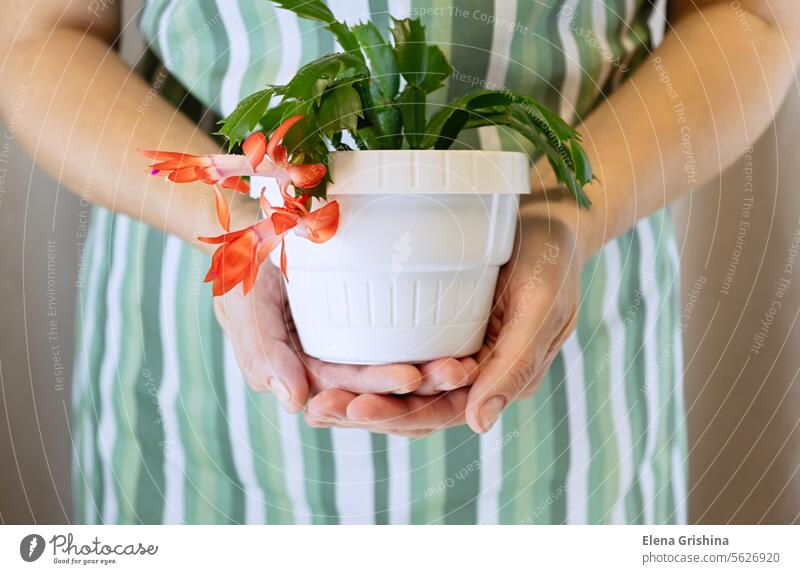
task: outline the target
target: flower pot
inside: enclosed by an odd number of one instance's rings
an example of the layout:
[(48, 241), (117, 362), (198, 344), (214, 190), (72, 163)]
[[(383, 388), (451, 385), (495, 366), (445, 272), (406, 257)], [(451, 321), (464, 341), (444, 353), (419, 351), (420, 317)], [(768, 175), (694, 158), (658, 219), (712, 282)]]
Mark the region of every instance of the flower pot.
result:
[[(333, 183), (328, 188), (328, 198), (340, 202), (340, 223), (336, 235), (326, 243), (315, 244), (292, 234), (285, 236), (288, 265), (288, 297), (296, 327), (305, 352), (322, 360), (336, 363), (367, 364), (427, 361), (447, 356), (460, 357), (475, 353), (482, 344), (490, 314), (499, 268), (510, 259), (518, 218), (518, 195), (530, 192), (528, 159), (523, 153), (479, 151), (421, 151), (399, 150), (342, 152), (332, 153), (330, 166)], [(274, 181), (254, 177), (251, 188), (255, 194), (265, 187), (272, 205), (282, 204)], [(279, 249), (272, 253), (273, 262), (278, 264)]]

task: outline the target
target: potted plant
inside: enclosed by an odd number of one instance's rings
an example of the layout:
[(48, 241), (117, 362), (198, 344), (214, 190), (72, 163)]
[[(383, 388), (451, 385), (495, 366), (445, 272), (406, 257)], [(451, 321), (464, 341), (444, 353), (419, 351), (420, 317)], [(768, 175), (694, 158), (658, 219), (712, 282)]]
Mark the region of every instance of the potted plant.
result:
[[(427, 102), (427, 96), (442, 87), (453, 71), (440, 47), (426, 43), (424, 27), (418, 19), (393, 20), (391, 44), (371, 22), (350, 26), (337, 20), (323, 2), (310, 0), (275, 0), (301, 17), (322, 21), (344, 49), (304, 65), (287, 85), (266, 87), (244, 99), (221, 124), (220, 134), (244, 153), (203, 156), (143, 150), (154, 161), (150, 169), (176, 182), (201, 180), (215, 187), (222, 236), (199, 239), (217, 245), (206, 280), (212, 283), (215, 297), (241, 284), (245, 294), (252, 288), (259, 267), (269, 254), (284, 274), (292, 315), (305, 352), (322, 360), (358, 364), (425, 361), (446, 356), (467, 356), (477, 351), (483, 341), (500, 266), (509, 261), (516, 229), (519, 195), (530, 192), (528, 157), (524, 153), (449, 149), (462, 131), (485, 126), (502, 126), (518, 133), (546, 156), (558, 179), (584, 208), (591, 204), (582, 189), (593, 177), (577, 132), (546, 107), (528, 97), (506, 90), (477, 90), (437, 108)], [(219, 186), (260, 197), (263, 219), (247, 229), (231, 231), (227, 204)]]

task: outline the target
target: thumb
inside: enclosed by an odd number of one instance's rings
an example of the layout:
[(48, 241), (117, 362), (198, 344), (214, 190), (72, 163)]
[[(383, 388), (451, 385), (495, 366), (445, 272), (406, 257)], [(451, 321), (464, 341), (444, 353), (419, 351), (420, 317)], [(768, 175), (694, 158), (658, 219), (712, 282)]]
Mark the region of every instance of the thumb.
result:
[(478, 433), (484, 433), (491, 429), (507, 406), (513, 401), (530, 395), (536, 390), (553, 358), (574, 328), (577, 316), (576, 312), (560, 329), (536, 318), (525, 321), (521, 318), (518, 323), (513, 320), (506, 323), (499, 334), (496, 345), (480, 369), (480, 375), (470, 390), (466, 410), (466, 420), (471, 429)]
[(268, 300), (261, 300), (255, 295), (245, 296), (236, 290), (214, 300), (219, 320), (229, 338), (238, 364), (248, 385), (257, 392), (272, 392), (286, 411), (297, 414), (304, 407), (309, 397), (309, 387), (303, 364), (289, 337), (282, 313)]

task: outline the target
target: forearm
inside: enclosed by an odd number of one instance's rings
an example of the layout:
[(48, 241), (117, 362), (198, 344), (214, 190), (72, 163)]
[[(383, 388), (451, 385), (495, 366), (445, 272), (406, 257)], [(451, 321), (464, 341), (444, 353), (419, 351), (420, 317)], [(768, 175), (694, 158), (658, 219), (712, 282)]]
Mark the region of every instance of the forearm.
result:
[[(15, 122), (15, 133), (19, 142), (34, 155), (39, 165), (75, 192), (92, 202), (132, 216), (190, 241), (198, 235), (216, 235), (222, 231), (215, 217), (213, 190), (200, 183), (175, 185), (161, 177), (149, 177), (146, 168), (148, 161), (135, 152), (137, 147), (159, 148), (198, 154), (218, 152), (219, 147), (210, 137), (159, 97), (101, 40), (72, 30), (56, 29), (52, 35), (28, 38), (13, 44), (0, 74), (4, 88), (0, 95), (0, 107), (6, 120)], [(255, 213), (255, 203), (240, 195), (232, 203), (234, 219), (246, 219)]]
[[(706, 183), (732, 163), (768, 126), (794, 80), (794, 61), (781, 30), (754, 16), (747, 17), (748, 31), (744, 30), (734, 11), (726, 4), (688, 15), (676, 24), (663, 43), (633, 75), (579, 127), (599, 181), (590, 185), (587, 190), (593, 202), (592, 210), (578, 210), (572, 201), (551, 195), (547, 202), (535, 194), (526, 209), (539, 212), (544, 209), (576, 226), (584, 257), (589, 255), (648, 215)], [(545, 173), (545, 168), (538, 166), (537, 174)], [(552, 183), (546, 175), (544, 187)]]

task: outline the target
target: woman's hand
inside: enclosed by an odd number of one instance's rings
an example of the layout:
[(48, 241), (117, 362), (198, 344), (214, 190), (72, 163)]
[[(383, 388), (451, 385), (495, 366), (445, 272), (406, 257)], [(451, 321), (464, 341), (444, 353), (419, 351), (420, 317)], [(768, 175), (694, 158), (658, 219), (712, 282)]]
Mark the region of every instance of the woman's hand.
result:
[(537, 389), (561, 346), (574, 329), (579, 301), (580, 273), (586, 257), (584, 251), (578, 247), (574, 210), (568, 203), (551, 201), (549, 209), (544, 202), (533, 200), (521, 208), (520, 240), (510, 262), (501, 270), (493, 308), (484, 345), (475, 357), (479, 372), (473, 386), (431, 396), (388, 396), (373, 394), (356, 394), (339, 389), (323, 390), (310, 401), (306, 419), (311, 426), (333, 426), (365, 428), (373, 432), (419, 436), (447, 427), (467, 424), (477, 432), (486, 432), (496, 421), (505, 407), (514, 400), (531, 396)]
[(477, 432), (486, 432), (493, 426), (503, 409), (512, 401), (529, 397), (537, 391), (553, 360), (575, 327), (580, 299), (580, 276), (585, 260), (578, 246), (575, 228), (559, 217), (548, 217), (533, 206), (532, 213), (521, 212), (521, 237), (518, 253), (504, 269), (498, 285), (498, 294), (484, 345), (478, 356), (482, 372), (469, 394), (466, 406), (465, 418), (470, 427)]
[(311, 396), (324, 392), (365, 393), (372, 397), (385, 393), (407, 394), (413, 392), (428, 394), (472, 384), (475, 379), (476, 363), (474, 359), (443, 359), (419, 366), (401, 364), (373, 366), (338, 365), (324, 362), (304, 354), (295, 330), (279, 270), (268, 261), (262, 265), (252, 292), (245, 297), (240, 288), (235, 288), (223, 296), (215, 298), (214, 305), (218, 321), (230, 339), (238, 364), (251, 388), (260, 392), (272, 391), (287, 411), (296, 413), (303, 409)]

